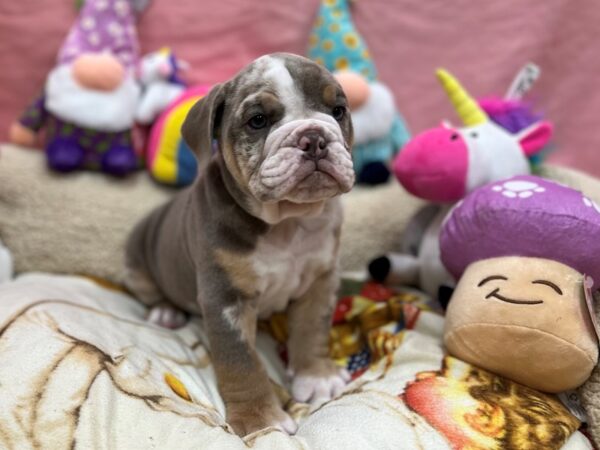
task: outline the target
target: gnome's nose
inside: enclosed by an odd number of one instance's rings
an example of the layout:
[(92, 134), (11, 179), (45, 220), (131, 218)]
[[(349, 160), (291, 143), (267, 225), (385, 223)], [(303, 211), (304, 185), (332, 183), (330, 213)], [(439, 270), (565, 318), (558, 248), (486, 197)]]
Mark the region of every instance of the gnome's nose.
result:
[(413, 138), (401, 151), (394, 161), (393, 169), (398, 180), (407, 191), (420, 198), (430, 201), (443, 203), (457, 201), (465, 195), (466, 191), (468, 163), (468, 151), (465, 141), (456, 130), (443, 128), (439, 128), (427, 131)]
[(325, 139), (319, 132), (315, 131), (308, 131), (301, 136), (298, 142), (298, 147), (305, 152), (305, 158), (317, 160), (327, 157), (328, 151)]
[(83, 54), (73, 61), (72, 66), (72, 73), (75, 80), (82, 86), (89, 89), (109, 92), (114, 90), (119, 87), (125, 78), (125, 69), (122, 63), (113, 55), (101, 53), (95, 54)]

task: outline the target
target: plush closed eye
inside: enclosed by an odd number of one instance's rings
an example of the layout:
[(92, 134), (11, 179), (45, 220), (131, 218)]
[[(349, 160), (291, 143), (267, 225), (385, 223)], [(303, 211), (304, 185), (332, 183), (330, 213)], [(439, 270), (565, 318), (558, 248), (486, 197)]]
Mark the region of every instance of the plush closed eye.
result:
[(342, 106), (337, 106), (333, 108), (332, 112), (332, 116), (333, 116), (335, 120), (340, 121), (344, 118), (346, 112), (346, 108)]
[(487, 283), (487, 282), (495, 280), (508, 280), (508, 278), (504, 276), (500, 275), (493, 275), (485, 278), (481, 281), (479, 283), (477, 286), (480, 287)]
[(247, 123), (249, 127), (256, 130), (264, 128), (268, 125), (268, 120), (266, 116), (262, 114), (257, 114), (252, 117)]
[(545, 285), (549, 287), (554, 290), (554, 291), (560, 295), (563, 295), (563, 293), (561, 289), (555, 284), (549, 281), (545, 280), (536, 280), (531, 283), (533, 284), (538, 284)]

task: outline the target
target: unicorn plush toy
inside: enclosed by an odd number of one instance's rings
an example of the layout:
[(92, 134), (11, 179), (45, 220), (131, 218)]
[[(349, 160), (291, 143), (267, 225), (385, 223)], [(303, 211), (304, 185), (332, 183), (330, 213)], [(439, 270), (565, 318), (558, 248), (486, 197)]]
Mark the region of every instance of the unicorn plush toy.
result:
[(180, 77), (180, 72), (189, 69), (189, 64), (186, 62), (177, 58), (169, 47), (165, 47), (157, 51), (146, 55), (142, 58), (140, 66), (140, 81), (143, 87), (143, 93), (139, 104), (136, 111), (136, 121), (141, 124), (148, 125), (152, 123), (160, 113), (164, 110), (185, 90), (186, 84)]
[(445, 203), (458, 201), (475, 188), (492, 181), (519, 174), (530, 173), (530, 166), (527, 158), (542, 149), (552, 134), (552, 126), (544, 121), (536, 123), (515, 134), (510, 132), (490, 119), (486, 113), (469, 95), (456, 79), (445, 70), (441, 69), (437, 73), (438, 78), (459, 116), (464, 124), (464, 128), (456, 128), (444, 123), (439, 127), (425, 131), (410, 141), (394, 161), (394, 171), (401, 184), (413, 195), (434, 202)]
[[(525, 127), (517, 131), (500, 121), (501, 125), (479, 105), (450, 73), (440, 68), (437, 72), (437, 77), (463, 123), (464, 127), (454, 127), (444, 121), (441, 126), (425, 131), (410, 140), (396, 158), (393, 167), (395, 175), (405, 189), (413, 195), (433, 203), (416, 214), (403, 239), (402, 253), (382, 256), (371, 262), (369, 270), (374, 279), (380, 281), (415, 285), (437, 298), (441, 287), (453, 285), (453, 280), (440, 262), (438, 237), (440, 228), (449, 209), (471, 191), (487, 183), (512, 176), (531, 173), (531, 165), (529, 159), (544, 147), (552, 135), (552, 125), (532, 115), (522, 123)], [(518, 88), (514, 97), (506, 99), (502, 105), (521, 107), (518, 97), (533, 83), (531, 66), (526, 66), (515, 81)], [(488, 101), (487, 105), (496, 112), (499, 102)]]

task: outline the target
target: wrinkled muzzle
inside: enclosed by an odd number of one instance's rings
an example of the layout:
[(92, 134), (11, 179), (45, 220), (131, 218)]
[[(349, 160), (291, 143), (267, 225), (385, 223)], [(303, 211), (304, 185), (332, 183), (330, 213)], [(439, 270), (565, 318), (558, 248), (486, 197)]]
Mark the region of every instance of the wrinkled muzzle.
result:
[(273, 202), (284, 200), (300, 203), (316, 202), (349, 191), (354, 184), (354, 173), (351, 156), (338, 124), (323, 120), (313, 119), (305, 119), (290, 122), (271, 132), (265, 143), (264, 150), (266, 155), (259, 169), (251, 178), (250, 187), (257, 198), (264, 202)]

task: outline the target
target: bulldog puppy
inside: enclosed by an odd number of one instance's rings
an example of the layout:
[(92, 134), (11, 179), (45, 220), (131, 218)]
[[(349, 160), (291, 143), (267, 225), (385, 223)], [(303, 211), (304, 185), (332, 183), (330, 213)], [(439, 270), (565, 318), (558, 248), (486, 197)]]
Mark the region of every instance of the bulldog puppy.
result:
[(259, 58), (226, 83), (217, 86), (191, 109), (182, 128), (182, 135), (199, 160), (201, 172), (193, 185), (141, 222), (132, 233), (127, 246), (128, 287), (152, 308), (149, 319), (167, 326), (178, 326), (180, 316), (166, 302), (189, 313), (202, 315), (221, 394), (226, 404), (228, 422), (240, 436), (272, 425), (293, 434), (297, 426), (279, 404), (255, 349), (256, 321), (287, 308), (289, 327), (289, 370), (293, 374), (292, 393), (299, 402), (328, 399), (340, 393), (348, 379), (347, 373), (338, 369), (328, 357), (329, 330), (338, 286), (338, 251), (342, 212), (339, 195), (352, 189), (354, 178), (351, 151), (353, 132), (346, 99), (340, 86), (327, 70), (303, 57), (289, 54), (273, 54)]

